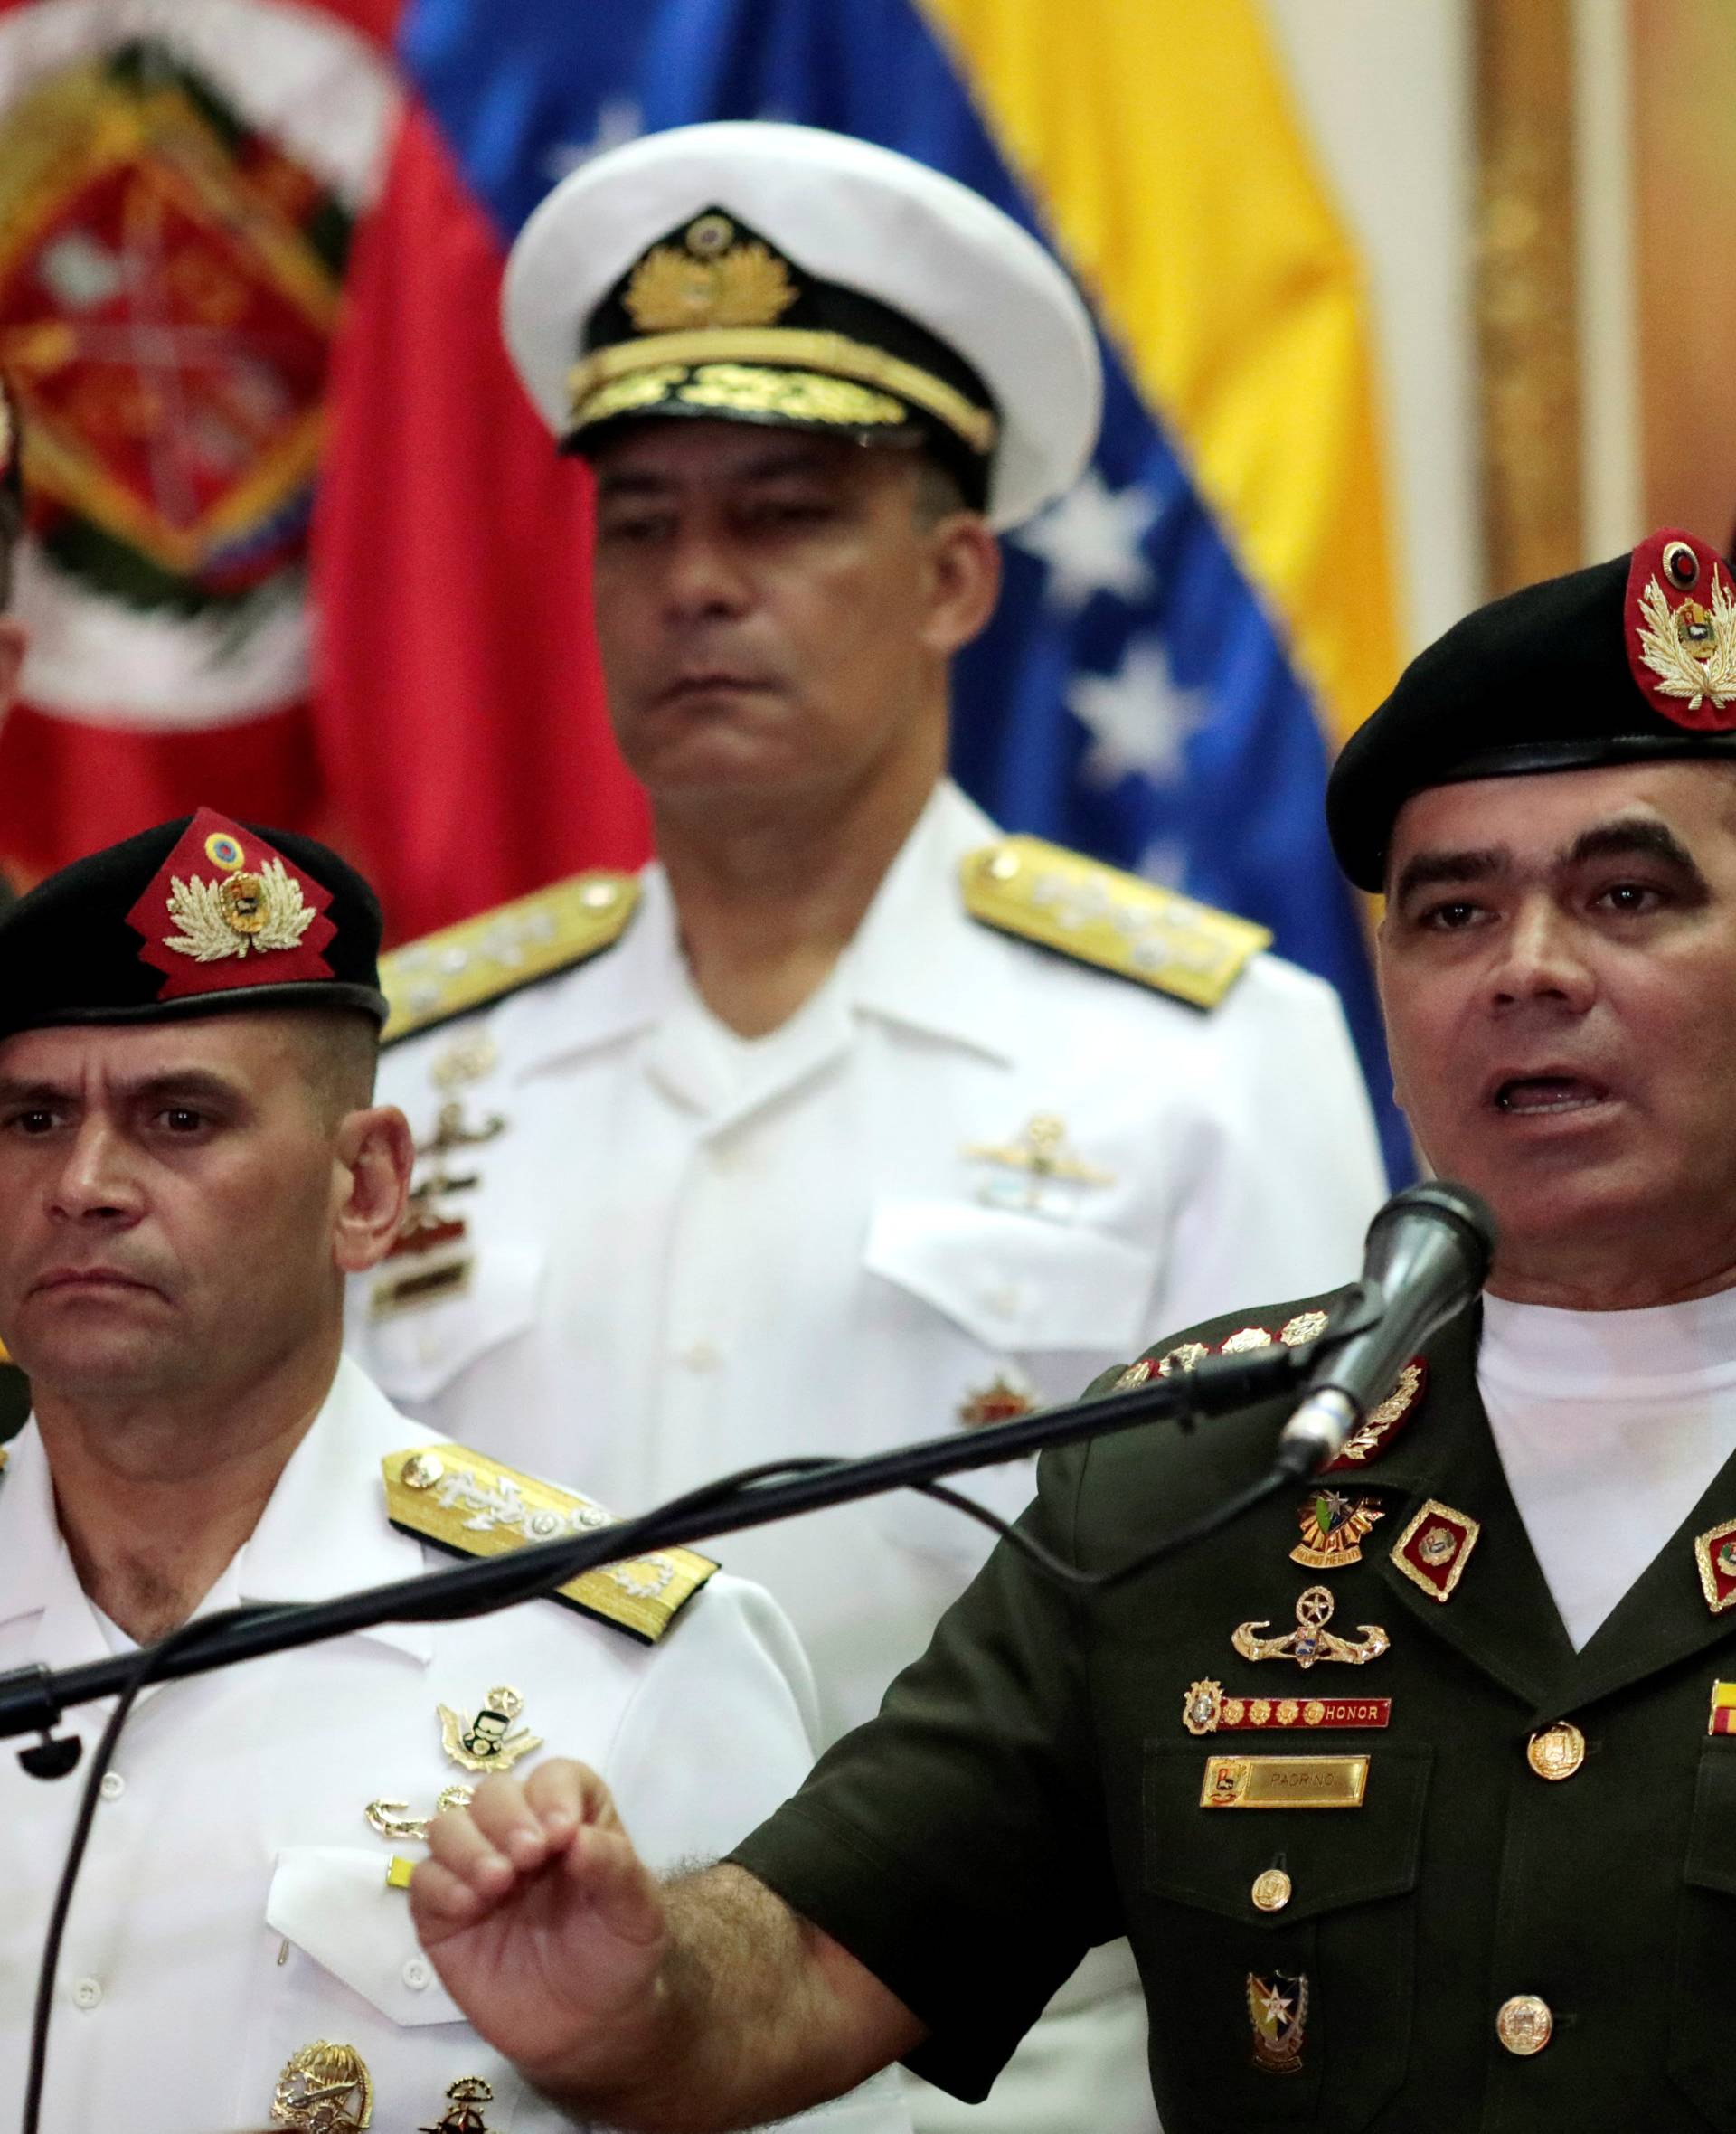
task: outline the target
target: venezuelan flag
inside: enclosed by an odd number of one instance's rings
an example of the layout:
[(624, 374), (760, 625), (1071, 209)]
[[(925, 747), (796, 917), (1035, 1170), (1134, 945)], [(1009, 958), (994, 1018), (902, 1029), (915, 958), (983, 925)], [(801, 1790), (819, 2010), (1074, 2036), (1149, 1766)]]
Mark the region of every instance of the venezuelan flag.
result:
[[(416, 107), (382, 213), (393, 242), (382, 318), (359, 311), (330, 488), (367, 506), (328, 513), (326, 582), (334, 696), (358, 790), (388, 790), (401, 753), (357, 713), (388, 695), (417, 703), (443, 744), (417, 751), (423, 778), (443, 759), (478, 695), (500, 694), (489, 657), (344, 592), (357, 564), (373, 587), (397, 545), (414, 562), (446, 524), (473, 558), (462, 579), (471, 632), (490, 601), (489, 542), (517, 551), (495, 605), (494, 673), (510, 675), (513, 731), (533, 736), (542, 796), (584, 786), (584, 851), (529, 791), (501, 814), (536, 822), (533, 881), (598, 859), (634, 860), (643, 820), (595, 763), (619, 827), (598, 838), (596, 778), (562, 782), (564, 693), (591, 667), (567, 634), (584, 541), (529, 463), (521, 409), (482, 411), (501, 376), (490, 282), (505, 248), (553, 181), (589, 154), (642, 131), (712, 118), (780, 117), (857, 134), (929, 163), (979, 190), (1056, 249), (1096, 307), (1108, 372), (1107, 417), (1094, 464), (1075, 493), (1012, 539), (1002, 611), (958, 675), (954, 767), (962, 783), (1008, 827), (1035, 831), (1162, 877), (1269, 924), (1281, 951), (1338, 986), (1363, 1056), (1395, 1176), (1412, 1161), (1389, 1090), (1358, 903), (1338, 879), (1323, 832), (1322, 788), (1333, 746), (1373, 708), (1398, 669), (1393, 590), (1357, 262), (1304, 146), (1256, 0), (409, 0), (397, 49)], [(486, 777), (476, 767), (448, 779), (451, 822), (485, 820), (468, 849), (488, 851)], [(416, 272), (450, 279), (442, 307), (404, 288)], [(542, 633), (562, 656), (542, 678), (524, 648)], [(452, 467), (472, 466), (477, 486), (467, 505), (449, 491)], [(536, 561), (562, 612), (535, 610)]]

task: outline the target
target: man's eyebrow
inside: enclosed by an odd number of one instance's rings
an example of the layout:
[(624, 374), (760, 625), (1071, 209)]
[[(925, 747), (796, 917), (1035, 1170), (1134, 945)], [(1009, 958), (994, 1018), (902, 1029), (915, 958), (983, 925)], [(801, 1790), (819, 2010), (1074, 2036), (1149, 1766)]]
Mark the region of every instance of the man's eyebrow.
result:
[(1667, 826), (1651, 817), (1622, 817), (1585, 830), (1560, 856), (1561, 864), (1571, 867), (1598, 859), (1647, 856), (1670, 865), (1697, 883), (1703, 883), (1703, 873), (1688, 850)]
[(23, 1080), (0, 1075), (0, 1105), (47, 1106), (65, 1101), (71, 1096), (71, 1091), (60, 1085), (41, 1080)]
[(203, 1068), (189, 1067), (145, 1076), (134, 1081), (121, 1081), (118, 1085), (125, 1096), (135, 1102), (171, 1102), (178, 1100), (233, 1105), (247, 1099), (247, 1089), (241, 1082)]
[[(156, 1073), (131, 1080), (120, 1079), (110, 1082), (126, 1100), (136, 1102), (229, 1104), (247, 1100), (245, 1085), (207, 1069), (190, 1067)], [(0, 1103), (15, 1106), (61, 1104), (79, 1101), (80, 1092), (73, 1085), (45, 1080), (0, 1077)]]
[(1506, 872), (1512, 862), (1505, 849), (1492, 847), (1455, 851), (1425, 852), (1411, 859), (1401, 871), (1392, 893), (1393, 902), (1401, 903), (1420, 890), (1445, 884), (1463, 884), (1489, 880)]

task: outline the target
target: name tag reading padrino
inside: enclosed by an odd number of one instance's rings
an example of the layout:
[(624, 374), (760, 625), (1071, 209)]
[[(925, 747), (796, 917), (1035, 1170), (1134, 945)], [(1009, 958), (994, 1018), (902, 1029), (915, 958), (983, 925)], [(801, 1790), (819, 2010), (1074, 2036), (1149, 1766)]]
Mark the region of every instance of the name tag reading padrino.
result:
[(1363, 1806), (1370, 1759), (1365, 1755), (1289, 1756), (1212, 1755), (1206, 1760), (1200, 1805), (1208, 1808), (1350, 1808)]

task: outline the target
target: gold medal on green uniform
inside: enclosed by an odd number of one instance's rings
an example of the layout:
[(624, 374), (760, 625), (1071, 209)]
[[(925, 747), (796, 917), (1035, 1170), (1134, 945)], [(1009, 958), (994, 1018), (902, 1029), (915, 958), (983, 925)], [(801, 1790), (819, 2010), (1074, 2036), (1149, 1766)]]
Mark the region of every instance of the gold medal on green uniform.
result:
[(1309, 1493), (1298, 1513), (1302, 1539), (1290, 1552), (1291, 1560), (1306, 1567), (1322, 1571), (1346, 1567), (1362, 1561), (1361, 1543), (1383, 1515), (1382, 1510), (1363, 1499), (1353, 1504), (1341, 1491), (1323, 1487)]

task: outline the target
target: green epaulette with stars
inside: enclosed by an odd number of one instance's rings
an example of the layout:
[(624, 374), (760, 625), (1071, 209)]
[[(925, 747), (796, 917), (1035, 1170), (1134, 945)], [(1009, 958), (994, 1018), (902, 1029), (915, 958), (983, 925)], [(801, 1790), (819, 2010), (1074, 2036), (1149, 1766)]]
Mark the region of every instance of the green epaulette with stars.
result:
[(381, 982), (391, 1008), (382, 1042), (387, 1046), (438, 1026), (597, 955), (620, 939), (639, 902), (639, 884), (633, 874), (592, 869), (409, 944), (381, 958)]
[[(576, 1492), (565, 1490), (453, 1443), (395, 1452), (382, 1462), (391, 1524), (452, 1554), (486, 1559), (536, 1544), (591, 1532), (616, 1523), (607, 1509)], [(676, 1546), (585, 1571), (548, 1596), (650, 1645), (660, 1641), (683, 1609), (719, 1569), (715, 1561)]]
[(968, 854), (960, 864), (966, 908), (980, 922), (1207, 1010), (1221, 1004), (1252, 958), (1270, 945), (1269, 930), (1156, 883), (1033, 836), (1019, 834)]

